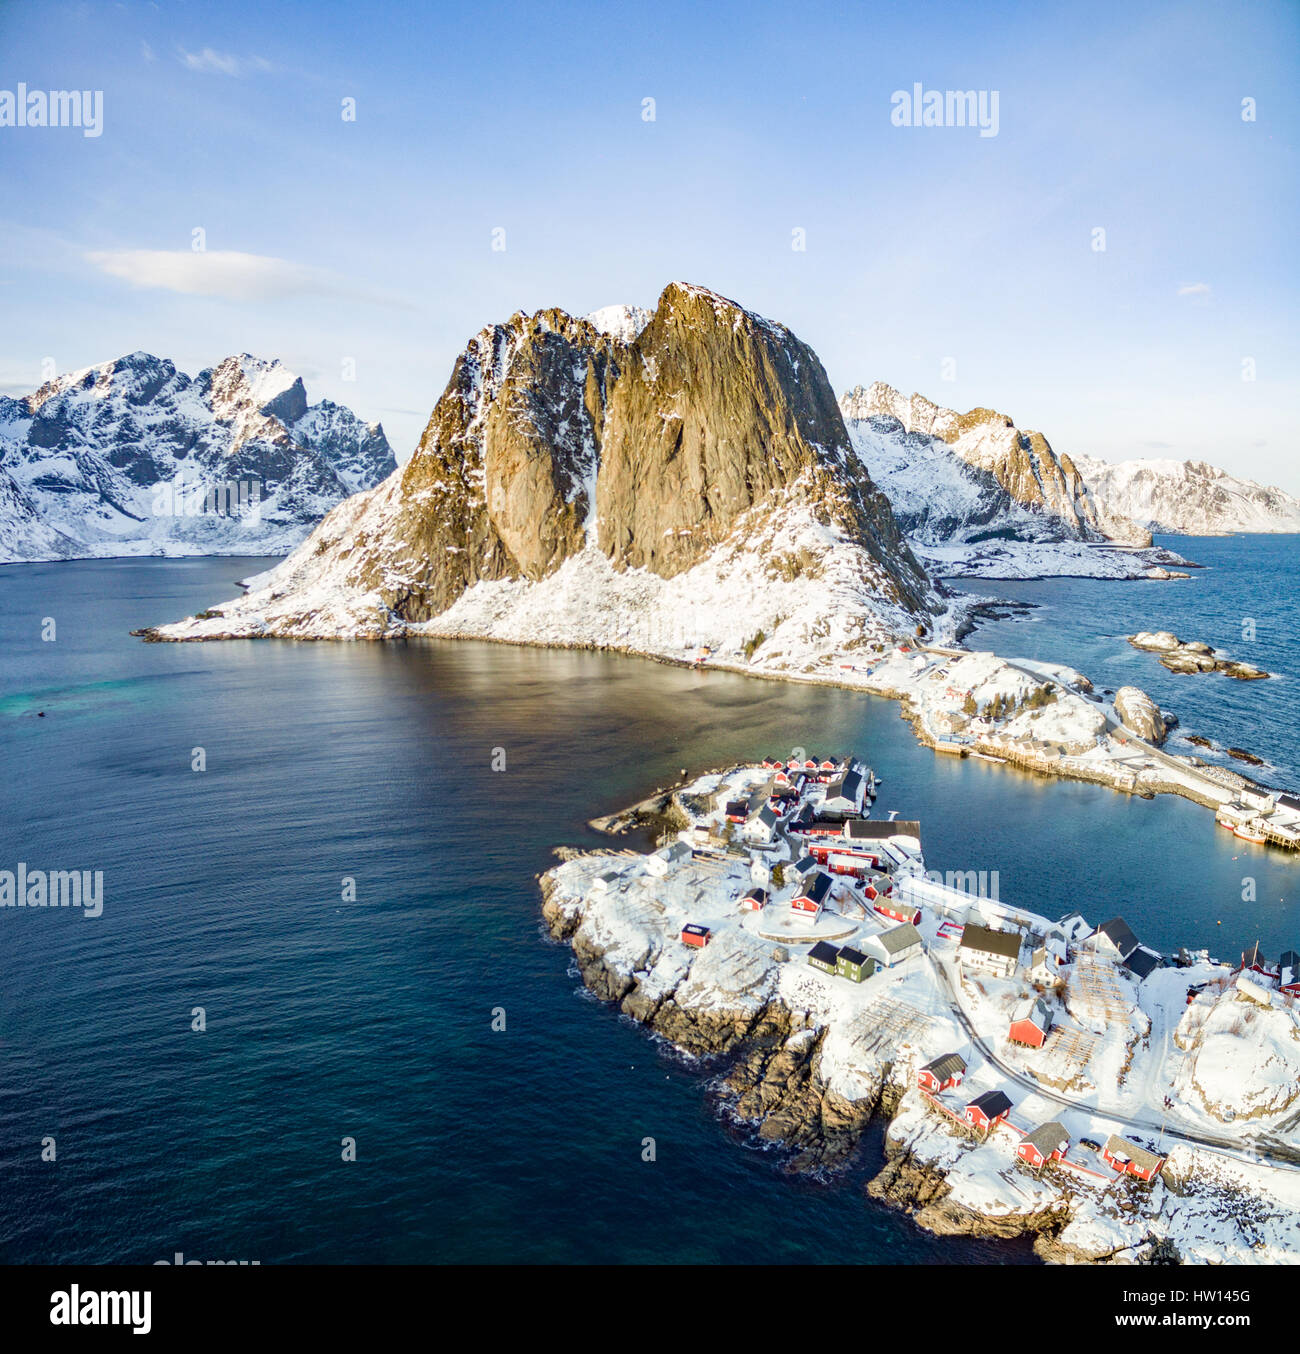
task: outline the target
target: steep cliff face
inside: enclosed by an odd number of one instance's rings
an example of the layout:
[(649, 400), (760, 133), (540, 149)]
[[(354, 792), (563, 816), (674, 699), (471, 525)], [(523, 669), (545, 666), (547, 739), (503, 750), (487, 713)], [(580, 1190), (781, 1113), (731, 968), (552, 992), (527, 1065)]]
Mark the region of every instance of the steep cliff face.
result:
[[(851, 445), (833, 393), (816, 355), (786, 330), (703, 288), (674, 283), (648, 319), (598, 312), (599, 324), (550, 309), (481, 330), (462, 353), (411, 462), (376, 490), (343, 504), (253, 595), (168, 638), (216, 637), (221, 634), (387, 635), (440, 618), (457, 633), (496, 633), (504, 623), (512, 639), (538, 636), (521, 617), (545, 595), (551, 616), (574, 614), (567, 642), (622, 645), (661, 652), (670, 645), (629, 633), (647, 614), (662, 631), (685, 591), (731, 593), (729, 612), (766, 636), (811, 603), (806, 587), (815, 582), (825, 600), (822, 628), (841, 600), (855, 612), (854, 634), (897, 632), (940, 608), (935, 593)], [(592, 613), (610, 613), (594, 633), (584, 628)]]
[(1056, 453), (1041, 432), (1018, 429), (1009, 417), (984, 407), (961, 413), (938, 406), (918, 393), (908, 398), (881, 381), (867, 387), (858, 386), (844, 396), (840, 405), (847, 419), (892, 418), (906, 431), (943, 442), (966, 465), (989, 476), (1005, 491), (1011, 503), (1047, 518), (1052, 529), (1079, 540), (1109, 540), (1129, 545), (1150, 546), (1150, 533), (1098, 499), (1070, 456)]
[(237, 355), (191, 378), (165, 359), (140, 352), (50, 381), (22, 399), (0, 399), (0, 468), (7, 486), (0, 498), (0, 561), (150, 553), (227, 553), (289, 550), (328, 510), (352, 492), (374, 485), (397, 465), (380, 426), (362, 423), (351, 411), (328, 401), (309, 406), (302, 381), (278, 363)]

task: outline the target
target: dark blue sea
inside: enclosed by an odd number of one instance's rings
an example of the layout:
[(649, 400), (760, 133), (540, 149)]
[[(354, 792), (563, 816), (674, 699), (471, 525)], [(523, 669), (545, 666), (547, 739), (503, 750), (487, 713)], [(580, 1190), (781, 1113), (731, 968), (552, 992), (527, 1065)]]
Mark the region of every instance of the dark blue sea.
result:
[[(974, 647), (991, 649), (1000, 654), (1067, 663), (1088, 675), (1099, 686), (1137, 685), (1180, 718), (1181, 727), (1170, 742), (1170, 751), (1202, 756), (1283, 788), (1300, 788), (1300, 540), (1299, 535), (1196, 538), (1160, 536), (1155, 541), (1202, 565), (1185, 580), (1113, 582), (1072, 579), (1048, 579), (1022, 583), (955, 582), (960, 589), (1030, 602), (1037, 608), (1026, 617), (982, 624), (965, 642)], [(1176, 675), (1161, 666), (1156, 654), (1135, 650), (1124, 638), (1140, 630), (1170, 630), (1185, 640), (1200, 640), (1274, 674), (1270, 681), (1243, 682), (1220, 674)], [(1265, 757), (1270, 765), (1259, 769), (1184, 742), (1188, 731)]]
[[(127, 632), (213, 604), (267, 560), (125, 560), (0, 568), (0, 868), (102, 869), (104, 911), (0, 909), (0, 1262), (151, 1262), (172, 1257), (283, 1262), (1023, 1262), (1027, 1246), (931, 1238), (863, 1193), (882, 1148), (873, 1137), (850, 1172), (828, 1183), (788, 1175), (780, 1155), (746, 1148), (713, 1113), (705, 1069), (689, 1066), (580, 990), (566, 951), (543, 934), (535, 879), (559, 844), (598, 845), (587, 822), (691, 771), (796, 746), (858, 749), (885, 779), (879, 806), (921, 820), (932, 867), (999, 870), (1001, 894), (1053, 914), (1077, 907), (1096, 920), (1120, 911), (1152, 945), (1297, 946), (1297, 861), (1216, 832), (1209, 812), (1171, 797), (1145, 801), (920, 750), (891, 701), (611, 656), (464, 643), (144, 645)], [(1172, 610), (1189, 586), (1107, 584), (1098, 596), (1117, 608), (1151, 597), (1144, 620), (1219, 641), (1207, 620)], [(1095, 585), (1060, 584), (1009, 647), (1027, 654), (1052, 623), (1071, 636), (1070, 599)], [(1261, 747), (1267, 722), (1237, 728), (1220, 709), (1222, 737)], [(1279, 669), (1289, 656), (1229, 645)], [(1241, 902), (1243, 874), (1258, 878), (1258, 902)], [(1055, 654), (1105, 676), (1081, 651)], [(657, 1161), (641, 1161), (644, 1137), (656, 1138)], [(343, 1138), (356, 1140), (356, 1162), (342, 1161)], [(1194, 590), (1216, 597), (1210, 573)]]

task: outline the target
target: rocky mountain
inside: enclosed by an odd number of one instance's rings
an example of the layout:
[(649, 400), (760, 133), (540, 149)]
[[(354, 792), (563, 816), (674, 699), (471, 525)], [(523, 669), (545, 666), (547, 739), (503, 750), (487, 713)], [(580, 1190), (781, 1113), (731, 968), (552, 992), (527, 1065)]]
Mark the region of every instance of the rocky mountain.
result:
[(1243, 533), (1300, 533), (1300, 501), (1280, 489), (1240, 479), (1204, 462), (1166, 459), (1137, 459), (1114, 463), (1081, 456), (1076, 461), (1096, 500), (1154, 531), (1175, 534), (1204, 535)]
[[(942, 448), (947, 448), (962, 466), (949, 466), (944, 480), (961, 483), (977, 501), (977, 519), (970, 524), (977, 536), (1000, 515), (1020, 508), (1040, 520), (1030, 539), (1108, 540), (1142, 548), (1151, 544), (1150, 533), (1098, 500), (1069, 454), (1058, 454), (1041, 432), (1018, 429), (1010, 417), (983, 407), (961, 413), (938, 406), (918, 393), (908, 398), (881, 381), (864, 389), (860, 384), (841, 398), (844, 417), (879, 434), (914, 434), (903, 445), (924, 453), (932, 464), (942, 462)], [(942, 495), (936, 497), (932, 514), (941, 520), (947, 506)]]
[(915, 394), (908, 398), (879, 381), (866, 389), (859, 385), (841, 397), (840, 405), (855, 453), (891, 503), (896, 518), (918, 557), (936, 574), (999, 579), (1070, 575), (1104, 578), (1165, 578), (1176, 576), (1167, 567), (1187, 564), (1175, 553), (1152, 547), (1151, 532), (1114, 509), (1093, 487), (1070, 456), (1056, 453), (1042, 433), (1019, 430), (1010, 418), (983, 408), (959, 414)]
[(793, 333), (702, 287), (673, 282), (650, 315), (616, 307), (584, 320), (553, 308), (486, 327), (465, 346), (412, 459), (380, 486), (341, 503), (283, 565), (251, 582), (249, 595), (149, 637), (180, 640), (270, 634), (300, 637), (386, 637), (419, 631), (694, 657), (701, 652), (776, 670), (810, 670), (841, 652), (881, 646), (930, 622), (945, 607), (853, 447), (820, 361)]
[(297, 545), (326, 512), (352, 493), (371, 487), (397, 467), (381, 426), (363, 423), (350, 410), (326, 400), (309, 406), (303, 382), (279, 363), (242, 354), (190, 378), (167, 360), (139, 352), (50, 381), (22, 399), (0, 398), (0, 562), (136, 554), (282, 553)]

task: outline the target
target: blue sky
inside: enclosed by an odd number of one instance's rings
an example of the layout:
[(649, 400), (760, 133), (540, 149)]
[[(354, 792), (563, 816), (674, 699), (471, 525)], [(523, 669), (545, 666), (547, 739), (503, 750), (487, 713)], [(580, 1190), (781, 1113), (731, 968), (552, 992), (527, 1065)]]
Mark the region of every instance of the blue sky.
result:
[[(557, 304), (578, 314), (619, 300), (651, 305), (669, 279), (699, 281), (789, 325), (820, 354), (836, 390), (878, 378), (960, 409), (987, 404), (1045, 432), (1059, 450), (1103, 455), (1201, 457), (1300, 493), (1297, 266), (1300, 5), (1244, 4), (491, 5), (243, 4), (0, 4), (0, 89), (103, 89), (103, 135), (66, 128), (1, 127), (0, 388), (12, 393), (36, 387), (46, 357), (62, 372), (143, 347), (194, 371), (242, 349), (282, 359), (322, 393), (383, 421), (400, 458), (409, 453), (468, 336), (517, 310)], [(999, 131), (892, 125), (891, 94), (923, 88), (999, 91)], [(191, 249), (194, 229), (205, 231), (206, 258)], [(356, 121), (342, 119), (343, 98), (356, 99)]]

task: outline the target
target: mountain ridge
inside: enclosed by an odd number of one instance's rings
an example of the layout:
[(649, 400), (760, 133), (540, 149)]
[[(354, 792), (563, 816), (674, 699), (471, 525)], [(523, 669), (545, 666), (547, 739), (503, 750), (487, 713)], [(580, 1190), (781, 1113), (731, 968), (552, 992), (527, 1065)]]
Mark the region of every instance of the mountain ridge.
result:
[(553, 307), (484, 328), (468, 342), (409, 462), (380, 486), (340, 505), (284, 564), (251, 582), (251, 592), (202, 619), (158, 629), (150, 638), (187, 639), (273, 634), (304, 638), (385, 637), (414, 632), (470, 634), (546, 643), (573, 642), (675, 656), (692, 647), (746, 651), (744, 661), (781, 667), (827, 661), (833, 648), (876, 645), (928, 626), (946, 606), (856, 454), (821, 362), (792, 332), (703, 287), (671, 282), (644, 324), (603, 328)]
[(302, 380), (277, 361), (236, 354), (191, 378), (167, 359), (139, 351), (49, 380), (25, 397), (0, 397), (0, 561), (129, 555), (271, 553), (292, 549), (329, 508), (391, 472), (396, 463), (380, 423), (367, 424), (345, 407), (327, 399), (309, 404)]

